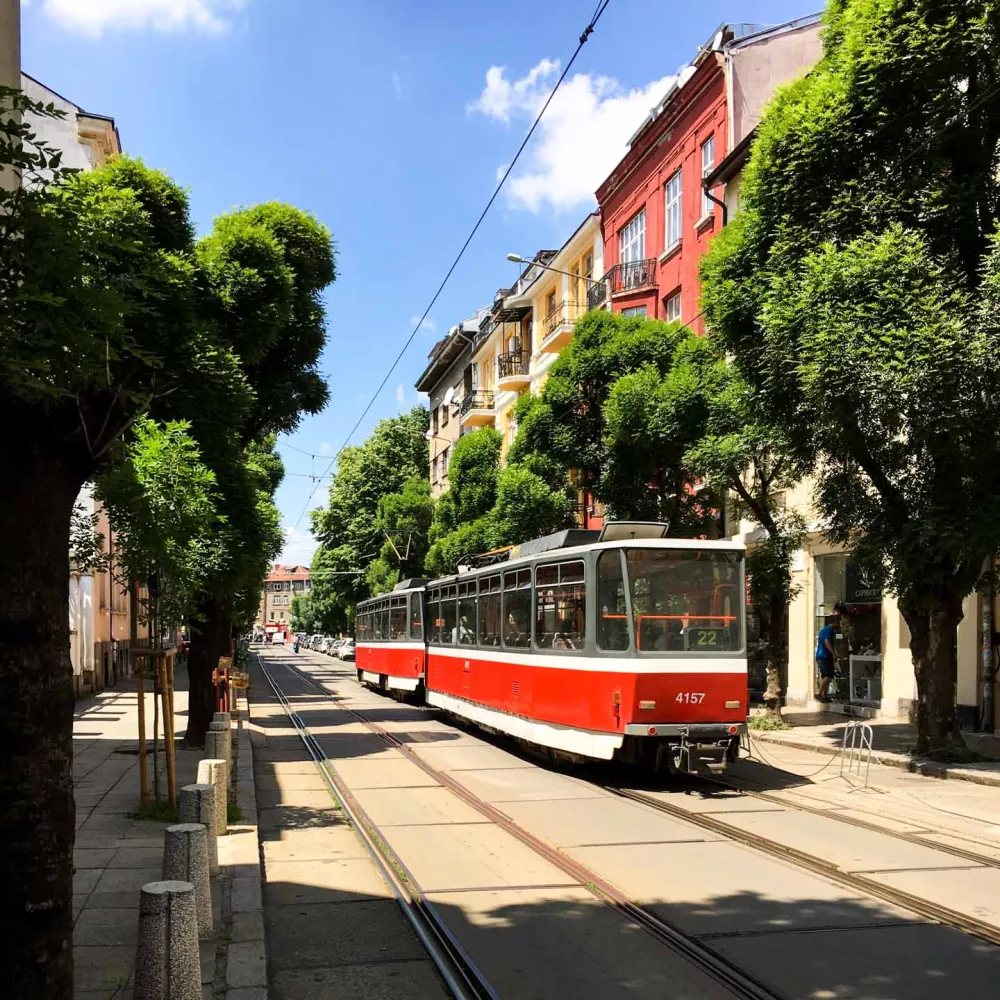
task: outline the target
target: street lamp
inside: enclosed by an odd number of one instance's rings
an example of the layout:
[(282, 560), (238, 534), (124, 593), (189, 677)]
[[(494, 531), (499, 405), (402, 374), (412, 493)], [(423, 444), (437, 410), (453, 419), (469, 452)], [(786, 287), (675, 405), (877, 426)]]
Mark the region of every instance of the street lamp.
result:
[(604, 281), (600, 281), (578, 274), (574, 274), (534, 260), (529, 260), (520, 255), (513, 253), (508, 253), (505, 258), (511, 262), (518, 264), (523, 264), (537, 267), (574, 278), (581, 279), (587, 282), (591, 285), (601, 285)]

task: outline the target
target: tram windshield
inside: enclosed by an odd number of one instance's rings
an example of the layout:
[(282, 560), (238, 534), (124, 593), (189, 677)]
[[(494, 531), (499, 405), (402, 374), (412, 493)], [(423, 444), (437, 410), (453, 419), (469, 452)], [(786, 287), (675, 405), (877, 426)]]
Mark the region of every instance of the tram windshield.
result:
[[(630, 592), (635, 648), (641, 651), (712, 653), (738, 651), (743, 648), (743, 591), (741, 567), (742, 554), (734, 551), (650, 548), (629, 548), (625, 550), (627, 579)], [(616, 569), (618, 576), (614, 583), (620, 583), (620, 571)]]

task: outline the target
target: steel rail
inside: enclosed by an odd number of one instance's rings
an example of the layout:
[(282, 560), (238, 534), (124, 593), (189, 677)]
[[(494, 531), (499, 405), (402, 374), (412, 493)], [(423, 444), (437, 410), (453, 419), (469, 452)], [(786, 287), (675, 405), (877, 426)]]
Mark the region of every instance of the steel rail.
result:
[(494, 806), (481, 799), (448, 774), (433, 767), (393, 734), (367, 718), (363, 712), (343, 704), (340, 698), (291, 663), (280, 661), (282, 665), (348, 713), (467, 804), (569, 876), (622, 916), (638, 925), (661, 943), (683, 957), (694, 966), (743, 1000), (788, 1000), (786, 995), (741, 969), (704, 942), (690, 936), (673, 923), (632, 901), (616, 887), (594, 871), (527, 831)]
[[(274, 680), (259, 653), (255, 652), (258, 665), (279, 703), (285, 711), (333, 795), (341, 805), (363, 842), (379, 872), (392, 890), (401, 910), (453, 995), (459, 1000), (502, 1000), (465, 950), (454, 937), (432, 903), (426, 899), (416, 880), (406, 866), (391, 850), (378, 829), (354, 797), (305, 724)], [(307, 682), (313, 682), (285, 663)]]
[[(860, 818), (843, 814), (831, 809), (826, 809), (794, 801), (788, 801), (778, 796), (764, 791), (741, 787), (713, 777), (699, 776), (702, 780), (741, 794), (795, 810), (812, 814), (872, 832), (878, 833), (919, 846), (927, 847), (975, 863), (994, 868), (1000, 868), (1000, 859), (993, 858), (956, 846), (940, 843), (920, 834), (889, 830), (877, 824)], [(903, 819), (898, 822), (909, 822)]]
[(875, 897), (915, 913), (933, 922), (951, 926), (995, 945), (1000, 945), (1000, 928), (994, 925), (902, 890), (893, 888), (861, 874), (847, 872), (826, 860), (742, 829), (708, 815), (688, 811), (639, 791), (608, 785), (600, 785), (605, 791), (646, 806), (756, 850)]

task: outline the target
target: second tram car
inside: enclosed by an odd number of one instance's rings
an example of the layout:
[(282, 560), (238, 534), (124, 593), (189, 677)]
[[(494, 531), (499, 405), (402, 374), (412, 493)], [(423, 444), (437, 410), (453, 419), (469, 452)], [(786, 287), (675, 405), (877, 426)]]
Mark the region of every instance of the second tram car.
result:
[(648, 767), (691, 772), (719, 772), (735, 755), (747, 712), (744, 550), (740, 542), (666, 539), (664, 525), (609, 523), (599, 532), (572, 528), (486, 557), (451, 578), (403, 581), (391, 594), (360, 603), (357, 612), (357, 665), (359, 679), (382, 689), (419, 690), (427, 704), (570, 758), (617, 759)]

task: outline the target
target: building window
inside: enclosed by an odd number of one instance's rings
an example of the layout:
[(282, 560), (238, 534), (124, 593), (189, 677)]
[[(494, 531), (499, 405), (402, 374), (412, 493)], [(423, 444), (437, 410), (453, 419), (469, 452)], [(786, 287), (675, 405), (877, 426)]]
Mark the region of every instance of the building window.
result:
[(680, 242), (682, 234), (682, 172), (679, 168), (669, 179), (665, 187), (665, 250)]
[(442, 428), (448, 425), (449, 421), (449, 404), (446, 403), (441, 405), (441, 417), (440, 424)]
[(282, 588), (281, 582), (273, 582), (272, 585), (272, 590), (276, 592), (280, 591)]
[(550, 318), (556, 314), (557, 303), (556, 290), (549, 291), (546, 301), (546, 319)]
[(584, 277), (589, 280), (593, 280), (594, 266), (594, 255), (592, 252), (585, 255), (584, 262)]
[[(701, 154), (702, 176), (703, 180), (711, 172), (715, 165), (715, 139), (713, 133), (701, 144)], [(714, 207), (713, 202), (709, 199), (707, 191), (703, 189), (702, 198), (702, 210), (701, 214), (703, 218), (712, 214)]]
[(445, 447), (441, 454), (441, 479), (448, 479), (449, 447)]
[(435, 407), (432, 414), (432, 433), (437, 433), (439, 428), (439, 416), (438, 409), (439, 408)]
[(679, 290), (669, 298), (666, 303), (666, 318), (668, 322), (680, 321), (682, 308), (681, 293)]
[(622, 309), (620, 314), (624, 317), (647, 316), (647, 305), (638, 305), (640, 306), (631, 307)]
[(645, 210), (643, 207), (626, 225), (619, 233), (620, 243), (620, 262), (625, 263), (642, 260), (645, 256)]

